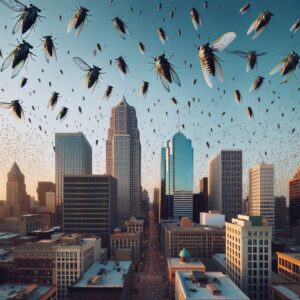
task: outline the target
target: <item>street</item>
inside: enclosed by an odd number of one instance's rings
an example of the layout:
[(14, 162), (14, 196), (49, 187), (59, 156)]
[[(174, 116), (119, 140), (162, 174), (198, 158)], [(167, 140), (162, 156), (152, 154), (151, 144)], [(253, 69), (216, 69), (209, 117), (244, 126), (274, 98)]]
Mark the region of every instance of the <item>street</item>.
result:
[(167, 282), (165, 265), (160, 259), (159, 245), (156, 225), (154, 221), (154, 214), (152, 208), (149, 213), (148, 245), (144, 251), (144, 258), (142, 262), (142, 268), (140, 272), (135, 273), (133, 293), (133, 299), (136, 300), (141, 299), (145, 300), (162, 299), (168, 299), (167, 286)]

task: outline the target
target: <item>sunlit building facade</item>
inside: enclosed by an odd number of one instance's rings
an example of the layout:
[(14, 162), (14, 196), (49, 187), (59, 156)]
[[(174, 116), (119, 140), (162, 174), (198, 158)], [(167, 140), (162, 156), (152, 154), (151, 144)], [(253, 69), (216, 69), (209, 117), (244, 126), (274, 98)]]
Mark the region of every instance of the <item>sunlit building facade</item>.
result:
[(119, 104), (112, 108), (112, 111), (110, 121), (110, 127), (108, 130), (108, 137), (106, 141), (106, 173), (114, 177), (118, 180), (118, 202), (117, 206), (118, 216), (118, 223), (121, 225), (132, 216), (137, 216), (140, 214), (141, 204), (141, 146), (135, 108), (127, 103), (124, 97)]
[(64, 185), (64, 175), (88, 175), (92, 174), (92, 148), (88, 141), (82, 132), (76, 133), (55, 133), (55, 172), (56, 194), (56, 222), (58, 226), (63, 226), (63, 209), (64, 197), (63, 193)]
[(300, 224), (300, 167), (299, 167), (294, 177), (289, 180), (289, 203), (290, 201), (289, 213), (290, 225), (293, 233), (295, 233), (300, 232), (299, 228)]

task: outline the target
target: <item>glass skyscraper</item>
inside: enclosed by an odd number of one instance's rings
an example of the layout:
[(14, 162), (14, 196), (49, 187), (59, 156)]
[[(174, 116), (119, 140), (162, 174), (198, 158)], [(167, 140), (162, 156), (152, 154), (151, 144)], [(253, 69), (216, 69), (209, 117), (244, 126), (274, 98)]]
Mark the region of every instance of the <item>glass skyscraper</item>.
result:
[(135, 108), (129, 105), (123, 96), (123, 98), (118, 105), (112, 108), (112, 112), (110, 120), (110, 127), (108, 131), (108, 137), (106, 141), (106, 174), (113, 176), (118, 180), (118, 222), (120, 226), (122, 223), (132, 216), (137, 216), (140, 214), (141, 198), (141, 148)]
[(58, 226), (63, 226), (63, 207), (64, 197), (63, 193), (64, 189), (64, 175), (88, 175), (92, 174), (92, 150), (91, 146), (86, 138), (83, 133), (79, 132), (80, 133), (55, 133), (55, 172), (56, 194), (56, 222)]
[[(183, 133), (179, 132), (174, 135), (172, 139), (167, 142), (167, 147), (162, 148), (161, 167), (161, 188), (162, 192), (161, 197), (162, 205), (167, 211), (170, 206), (168, 202), (172, 201), (173, 211), (172, 215), (174, 219), (178, 219), (183, 216), (192, 219), (193, 215), (193, 149), (191, 140), (187, 138)], [(170, 214), (166, 217), (170, 217)]]

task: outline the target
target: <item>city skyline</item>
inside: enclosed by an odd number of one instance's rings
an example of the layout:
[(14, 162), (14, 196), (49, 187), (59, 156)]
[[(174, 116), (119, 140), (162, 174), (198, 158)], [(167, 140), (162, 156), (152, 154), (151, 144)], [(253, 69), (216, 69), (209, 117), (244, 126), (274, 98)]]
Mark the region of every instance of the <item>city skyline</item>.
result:
[[(33, 51), (37, 56), (37, 62), (30, 60), (27, 67), (13, 80), (9, 80), (9, 70), (0, 73), (0, 80), (4, 91), (0, 92), (1, 101), (22, 100), (25, 107), (26, 122), (16, 122), (9, 111), (0, 110), (2, 125), (0, 129), (0, 139), (6, 141), (0, 145), (0, 199), (5, 199), (5, 176), (15, 160), (25, 174), (28, 193), (35, 196), (37, 181), (54, 181), (54, 132), (83, 132), (93, 147), (94, 173), (101, 174), (105, 173), (105, 143), (111, 107), (117, 104), (124, 93), (129, 104), (135, 106), (141, 136), (142, 154), (142, 184), (150, 193), (159, 183), (160, 149), (177, 130), (178, 124), (185, 125), (181, 130), (192, 139), (195, 152), (194, 177), (195, 192), (200, 177), (207, 175), (207, 160), (220, 150), (233, 148), (233, 144), (244, 152), (243, 174), (246, 179), (250, 167), (264, 161), (275, 165), (276, 183), (275, 194), (287, 196), (287, 180), (291, 178), (300, 162), (298, 151), (299, 145), (298, 123), (299, 119), (299, 101), (297, 97), (297, 79), (292, 78), (285, 84), (280, 84), (280, 78), (267, 76), (273, 66), (282, 59), (282, 55), (300, 46), (296, 36), (292, 40), (289, 31), (293, 21), (297, 19), (297, 8), (300, 4), (293, 0), (286, 1), (286, 16), (282, 17), (280, 1), (269, 3), (265, 0), (255, 3), (244, 17), (238, 14), (238, 10), (244, 4), (242, 0), (224, 5), (222, 1), (214, 1), (206, 11), (199, 5), (199, 10), (205, 26), (197, 31), (193, 28), (189, 13), (192, 3), (176, 4), (164, 3), (159, 13), (155, 4), (142, 2), (134, 6), (131, 14), (129, 1), (119, 1), (96, 3), (75, 1), (63, 2), (59, 5), (36, 0), (35, 4), (45, 10), (46, 19), (38, 23), (35, 33), (30, 34), (27, 40), (35, 46)], [(247, 51), (251, 48), (268, 54), (259, 58), (257, 70), (246, 73), (244, 60), (224, 52), (220, 55), (225, 79), (224, 84), (216, 84), (214, 89), (208, 89), (201, 73), (195, 45), (213, 41), (223, 33), (234, 30), (238, 36), (229, 49)], [(166, 92), (148, 62), (165, 51), (167, 56), (175, 55), (171, 59), (181, 80), (182, 87), (171, 86), (171, 93)], [(94, 93), (81, 90), (82, 80), (80, 71), (72, 61), (72, 56), (80, 56), (91, 65), (98, 65), (104, 69), (103, 79)], [(1, 5), (1, 16), (0, 32), (6, 42), (1, 47), (3, 58), (9, 53), (19, 37), (11, 35), (14, 12)], [(67, 25), (76, 6), (85, 5), (93, 12), (89, 22), (78, 37), (66, 33)], [(258, 13), (267, 7), (275, 14), (269, 27), (261, 37), (253, 41), (246, 34), (247, 29)], [(52, 34), (56, 37), (58, 61), (51, 61), (48, 65), (39, 46), (41, 35)], [(66, 105), (71, 108), (67, 119), (61, 123), (55, 120), (57, 112), (47, 111), (47, 103), (53, 91), (60, 92), (59, 107)], [(122, 14), (132, 34), (123, 41), (113, 27), (111, 19)], [(121, 56), (126, 57), (130, 71), (124, 80), (120, 76), (114, 63), (109, 67), (109, 60)], [(248, 94), (249, 87), (257, 75), (265, 75), (266, 83), (258, 93)], [(170, 39), (165, 46), (160, 43), (156, 30), (162, 26)], [(108, 83), (115, 87), (109, 101), (100, 99)], [(149, 82), (149, 92), (145, 98), (138, 95), (143, 79)], [(237, 106), (232, 94), (238, 88), (243, 96), (243, 101)], [(245, 110), (250, 105), (254, 110), (254, 120), (248, 120)], [(145, 56), (140, 54), (137, 45), (141, 40), (146, 46)], [(28, 83), (23, 90), (18, 87), (23, 76), (28, 77)], [(102, 52), (92, 55), (98, 41), (102, 47)], [(138, 26), (141, 20), (150, 26), (144, 26), (145, 33)], [(177, 99), (177, 107), (171, 100), (172, 96)], [(217, 14), (219, 18), (217, 24), (212, 21)], [(170, 19), (169, 15), (174, 9), (174, 18)], [(247, 180), (243, 190), (247, 194)], [(182, 32), (181, 36), (176, 35), (179, 28)], [(82, 116), (78, 111), (78, 106), (82, 108)], [(177, 113), (177, 108), (180, 113), (180, 123)], [(238, 75), (239, 81), (232, 79)], [(194, 78), (198, 83), (192, 85)], [(200, 42), (196, 36), (200, 33)], [(51, 80), (52, 88), (47, 84)], [(52, 18), (47, 18), (48, 11)], [(33, 134), (37, 139), (30, 139)], [(63, 70), (64, 76), (58, 71)]]

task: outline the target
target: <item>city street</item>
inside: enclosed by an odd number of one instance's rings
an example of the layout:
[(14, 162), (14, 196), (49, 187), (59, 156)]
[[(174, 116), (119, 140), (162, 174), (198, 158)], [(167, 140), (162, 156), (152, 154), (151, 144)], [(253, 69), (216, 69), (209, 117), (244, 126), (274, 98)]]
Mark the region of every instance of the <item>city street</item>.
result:
[(156, 225), (154, 222), (154, 216), (152, 208), (149, 214), (148, 244), (144, 252), (144, 258), (142, 262), (142, 266), (141, 271), (135, 273), (133, 293), (133, 299), (136, 300), (141, 299), (145, 300), (160, 299), (168, 299), (167, 286), (167, 280), (166, 276), (165, 265), (160, 259), (159, 245)]

